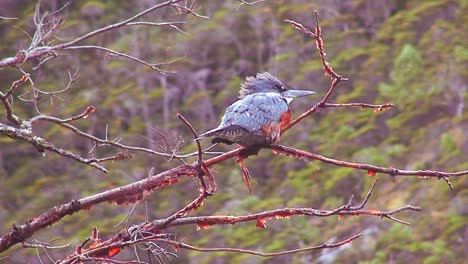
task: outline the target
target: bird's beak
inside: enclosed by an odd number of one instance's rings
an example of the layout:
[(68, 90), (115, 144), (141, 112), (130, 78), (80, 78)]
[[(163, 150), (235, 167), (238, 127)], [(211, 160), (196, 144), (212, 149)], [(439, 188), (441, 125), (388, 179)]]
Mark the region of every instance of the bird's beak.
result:
[(283, 91), (283, 95), (288, 98), (295, 98), (299, 97), (308, 96), (313, 94), (316, 92), (304, 90), (288, 90), (284, 92)]

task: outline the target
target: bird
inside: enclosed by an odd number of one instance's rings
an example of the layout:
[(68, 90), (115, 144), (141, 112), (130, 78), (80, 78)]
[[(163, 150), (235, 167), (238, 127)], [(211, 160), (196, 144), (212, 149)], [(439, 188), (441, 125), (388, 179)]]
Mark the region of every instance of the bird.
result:
[(246, 148), (257, 146), (268, 145), (279, 142), (282, 131), (291, 121), (291, 110), (289, 105), (294, 98), (306, 96), (314, 94), (316, 92), (305, 90), (291, 90), (279, 80), (268, 72), (258, 73), (254, 76), (248, 76), (241, 85), (238, 100), (236, 101), (227, 108), (218, 127), (210, 130), (198, 136), (198, 139), (207, 138), (212, 138), (212, 143), (223, 143), (229, 145), (236, 143)]

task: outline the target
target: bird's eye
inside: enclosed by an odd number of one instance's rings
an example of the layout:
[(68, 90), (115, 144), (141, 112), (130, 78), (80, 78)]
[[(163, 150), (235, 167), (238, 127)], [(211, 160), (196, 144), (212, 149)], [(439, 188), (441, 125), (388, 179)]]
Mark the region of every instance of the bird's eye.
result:
[(277, 85), (276, 88), (278, 90), (282, 92), (286, 91), (286, 90), (285, 86), (281, 85)]

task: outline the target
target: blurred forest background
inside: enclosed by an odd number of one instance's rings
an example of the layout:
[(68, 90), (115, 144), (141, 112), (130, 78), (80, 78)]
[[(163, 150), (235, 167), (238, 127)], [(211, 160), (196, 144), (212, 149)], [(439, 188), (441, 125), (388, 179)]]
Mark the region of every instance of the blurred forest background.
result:
[[(324, 75), (314, 41), (282, 20), (291, 18), (313, 29), (314, 23), (313, 9), (319, 10), (328, 58), (335, 70), (351, 80), (340, 84), (330, 102), (394, 103), (397, 107), (381, 112), (342, 108), (322, 110), (287, 132), (281, 143), (339, 159), (405, 169), (431, 169), (452, 171), (468, 169), (468, 70), (468, 1), (374, 0), (331, 1), (323, 0), (266, 1), (252, 6), (242, 5), (237, 1), (198, 0), (195, 10), (211, 19), (178, 14), (172, 7), (145, 16), (144, 21), (187, 21), (181, 28), (187, 35), (169, 27), (132, 27), (120, 29), (88, 40), (86, 44), (96, 44), (131, 54), (151, 62), (174, 62), (160, 67), (175, 73), (165, 75), (130, 61), (109, 56), (100, 51), (68, 51), (35, 71), (25, 67), (42, 90), (57, 91), (67, 85), (67, 71), (79, 70), (80, 78), (71, 89), (61, 96), (65, 101), (45, 96), (39, 105), (40, 111), (64, 118), (80, 113), (90, 104), (98, 109), (89, 119), (76, 121), (75, 125), (90, 133), (104, 138), (107, 124), (110, 138), (122, 137), (124, 143), (161, 150), (161, 132), (172, 137), (170, 149), (186, 153), (196, 149), (189, 132), (176, 116), (178, 111), (192, 122), (200, 133), (217, 125), (226, 107), (236, 100), (240, 84), (245, 77), (268, 70), (292, 88), (317, 91), (316, 97), (296, 100), (291, 106), (295, 117), (320, 99), (329, 87), (329, 78)], [(445, 182), (432, 179), (380, 175), (381, 179), (368, 204), (369, 208), (388, 210), (408, 204), (424, 207), (421, 213), (404, 213), (398, 217), (413, 223), (410, 227), (391, 221), (370, 217), (319, 218), (303, 217), (267, 221), (268, 229), (261, 229), (250, 223), (233, 226), (217, 226), (197, 231), (192, 226), (176, 229), (178, 238), (195, 245), (236, 247), (271, 252), (336, 241), (362, 231), (365, 237), (339, 248), (268, 258), (230, 253), (203, 253), (179, 250), (178, 258), (165, 263), (462, 263), (468, 252), (468, 182), (466, 177), (451, 178), (456, 190), (451, 191)], [(109, 175), (52, 153), (43, 157), (31, 145), (0, 136), (0, 233), (5, 234), (14, 223), (21, 223), (57, 205), (146, 177), (152, 167), (162, 172), (181, 163), (138, 154), (133, 159), (105, 164), (110, 171)], [(238, 166), (231, 160), (215, 167), (219, 191), (195, 214), (244, 214), (285, 207), (335, 208), (343, 204), (354, 194), (356, 203), (363, 198), (374, 180), (363, 171), (327, 165), (315, 161), (308, 163), (263, 150), (258, 157), (250, 157), (246, 163), (254, 180), (254, 195), (249, 195)], [(88, 1), (72, 1), (64, 11), (64, 22), (56, 33), (60, 38), (68, 39), (132, 16), (159, 1)], [(63, 236), (58, 242), (75, 242), (70, 248), (49, 252), (55, 258), (62, 258), (89, 235), (95, 225), (103, 236), (114, 233), (114, 226), (127, 216), (132, 208), (103, 204), (88, 211), (79, 212), (44, 230), (33, 237), (44, 241)], [(34, 28), (32, 21), (36, 0), (0, 0), (0, 16), (20, 18), (16, 20), (0, 20), (0, 58), (12, 56), (29, 45)], [(199, 193), (190, 179), (180, 184), (157, 191), (135, 210), (131, 223), (165, 216), (184, 205)], [(36, 132), (60, 146), (89, 157), (93, 143), (57, 126), (43, 125)], [(6, 263), (39, 263), (35, 252), (18, 246), (0, 256), (9, 256)], [(17, 70), (11, 68), (0, 70), (2, 90), (21, 77)], [(19, 115), (30, 117), (35, 114), (33, 106), (16, 100), (14, 107)], [(54, 11), (67, 1), (43, 0), (41, 9)], [(111, 148), (98, 148), (97, 155), (114, 154)], [(129, 249), (119, 259), (133, 258)], [(234, 147), (218, 146), (217, 150), (226, 151)], [(26, 84), (14, 96), (27, 91)]]

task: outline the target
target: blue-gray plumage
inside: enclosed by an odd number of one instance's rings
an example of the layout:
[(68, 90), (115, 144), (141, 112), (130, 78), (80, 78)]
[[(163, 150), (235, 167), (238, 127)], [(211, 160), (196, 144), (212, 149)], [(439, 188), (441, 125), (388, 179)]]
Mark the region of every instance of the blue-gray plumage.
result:
[(252, 77), (247, 77), (246, 81), (242, 84), (239, 99), (227, 108), (220, 125), (216, 128), (206, 132), (199, 136), (199, 138), (210, 137), (215, 137), (212, 141), (214, 143), (222, 142), (228, 144), (237, 143), (245, 147), (275, 143), (279, 141), (281, 130), (284, 127), (290, 122), (291, 114), (289, 104), (293, 98), (312, 94), (315, 93), (311, 91), (295, 90), (288, 90), (284, 84), (269, 73), (265, 72)]

